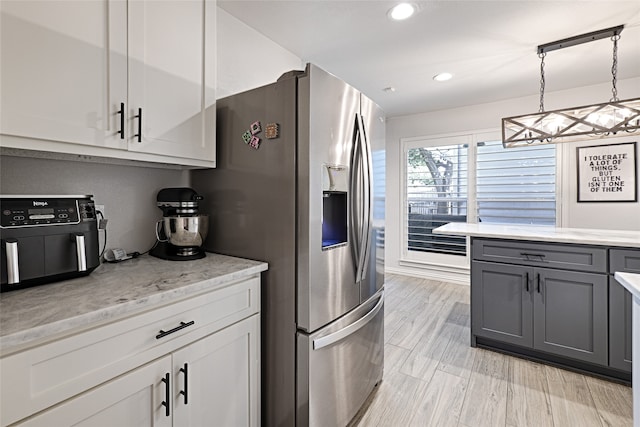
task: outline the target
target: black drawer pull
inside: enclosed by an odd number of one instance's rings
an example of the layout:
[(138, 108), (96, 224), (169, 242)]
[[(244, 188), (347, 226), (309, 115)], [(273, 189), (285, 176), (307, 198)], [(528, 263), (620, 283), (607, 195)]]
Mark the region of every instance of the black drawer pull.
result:
[(540, 284), (541, 278), (540, 280), (540, 275), (538, 272), (537, 277), (537, 292), (540, 293)]
[(181, 371), (184, 375), (184, 390), (180, 391), (180, 394), (184, 396), (184, 404), (187, 405), (188, 403), (188, 363), (184, 363), (183, 368), (180, 368), (180, 373)]
[(544, 261), (545, 254), (529, 253), (524, 252), (519, 254), (527, 259), (525, 260), (531, 260), (530, 257), (536, 257), (541, 258), (538, 260), (534, 259), (531, 261)]
[(120, 135), (120, 139), (125, 139), (125, 105), (124, 103), (120, 103), (120, 110), (116, 113), (121, 115), (120, 116), (120, 130), (116, 133)]
[(530, 288), (529, 287), (529, 274), (528, 270), (525, 274), (526, 291), (527, 292), (529, 292)]
[(180, 325), (168, 331), (166, 331), (160, 330), (158, 335), (156, 335), (156, 339), (160, 339), (168, 335), (195, 324), (194, 320), (187, 323), (183, 322), (180, 322)]
[(170, 388), (170, 374), (166, 373), (165, 377), (160, 380), (165, 383), (165, 399), (166, 400), (162, 401), (162, 406), (165, 406), (165, 414), (168, 418), (170, 415), (170, 401), (171, 397)]
[(142, 108), (138, 108), (138, 115), (134, 116), (134, 118), (138, 118), (138, 133), (133, 136), (137, 138), (137, 142), (141, 143), (142, 141)]

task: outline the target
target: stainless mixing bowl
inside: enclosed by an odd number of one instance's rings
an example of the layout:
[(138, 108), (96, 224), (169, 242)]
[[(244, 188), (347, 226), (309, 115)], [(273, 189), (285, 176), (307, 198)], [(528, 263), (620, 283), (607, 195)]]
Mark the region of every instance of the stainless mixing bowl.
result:
[(180, 247), (199, 247), (203, 245), (204, 241), (207, 236), (209, 223), (208, 215), (204, 214), (203, 215), (184, 217), (176, 216), (164, 217), (163, 222), (164, 232), (170, 244)]

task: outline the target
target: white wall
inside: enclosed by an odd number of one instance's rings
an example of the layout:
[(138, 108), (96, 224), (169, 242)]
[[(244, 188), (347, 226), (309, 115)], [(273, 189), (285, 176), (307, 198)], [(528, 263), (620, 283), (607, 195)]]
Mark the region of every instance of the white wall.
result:
[[(400, 261), (401, 246), (401, 195), (403, 191), (400, 173), (400, 164), (402, 157), (400, 139), (406, 138), (481, 131), (500, 130), (501, 118), (534, 112), (538, 109), (539, 97), (535, 96), (511, 99), (498, 102), (420, 114), (388, 118), (386, 128), (387, 160), (386, 241), (386, 267), (389, 271), (462, 281), (460, 272), (429, 266), (411, 265)], [(575, 154), (577, 146), (637, 141), (640, 146), (640, 138), (619, 137), (581, 142), (561, 144), (559, 151), (560, 159), (558, 179), (562, 186), (559, 196), (561, 216), (557, 224), (567, 227), (640, 230), (640, 203), (577, 203)], [(610, 83), (545, 94), (545, 109), (551, 110), (580, 105), (585, 105), (607, 101), (612, 93)], [(624, 100), (640, 96), (640, 77), (618, 81), (619, 93)], [(640, 170), (640, 159), (636, 158), (637, 163)]]
[(217, 59), (218, 63), (217, 74), (217, 98), (222, 98), (234, 94), (275, 82), (283, 73), (294, 69), (303, 70), (305, 65), (301, 59), (220, 8), (217, 9), (218, 42)]

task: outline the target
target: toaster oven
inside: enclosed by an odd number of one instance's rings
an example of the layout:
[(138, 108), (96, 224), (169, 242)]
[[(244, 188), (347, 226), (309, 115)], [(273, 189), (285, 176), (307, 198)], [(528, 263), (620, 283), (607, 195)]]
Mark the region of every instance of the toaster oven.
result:
[(0, 195), (0, 247), (1, 277), (0, 288), (1, 292), (87, 275), (99, 265), (98, 232), (95, 206), (91, 195)]

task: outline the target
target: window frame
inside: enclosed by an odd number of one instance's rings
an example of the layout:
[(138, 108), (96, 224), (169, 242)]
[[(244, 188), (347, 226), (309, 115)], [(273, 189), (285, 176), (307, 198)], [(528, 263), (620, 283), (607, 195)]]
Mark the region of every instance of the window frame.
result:
[[(501, 141), (501, 133), (498, 128), (465, 132), (405, 138), (400, 138), (400, 170), (399, 189), (400, 201), (399, 242), (400, 246), (399, 263), (403, 265), (410, 265), (421, 264), (449, 268), (453, 270), (469, 269), (470, 261), (470, 238), (467, 238), (467, 251), (465, 256), (413, 251), (408, 251), (408, 225), (407, 206), (408, 202), (407, 191), (407, 154), (409, 149), (423, 147), (445, 146), (459, 144), (468, 144), (467, 157), (467, 223), (476, 224), (478, 219), (478, 209), (476, 193), (477, 189), (477, 163), (477, 146), (478, 142)], [(556, 144), (555, 157), (555, 227), (562, 223), (562, 193), (563, 183), (561, 177), (560, 165), (562, 165), (562, 151)]]

